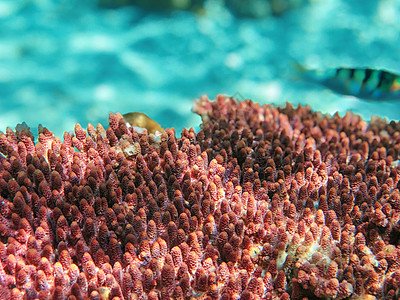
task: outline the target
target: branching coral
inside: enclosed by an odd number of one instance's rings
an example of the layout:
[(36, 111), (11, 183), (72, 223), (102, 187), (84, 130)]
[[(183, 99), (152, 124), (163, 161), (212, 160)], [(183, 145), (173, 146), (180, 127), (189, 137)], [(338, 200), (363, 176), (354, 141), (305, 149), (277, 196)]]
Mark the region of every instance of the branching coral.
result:
[(39, 128), (39, 141), (35, 143), (27, 127), (21, 126), (0, 135), (0, 205), (1, 215), (0, 270), (1, 294), (4, 298), (23, 299), (77, 298), (104, 299), (187, 299), (193, 297), (205, 299), (356, 299), (360, 298), (395, 299), (399, 297), (400, 276), (399, 221), (400, 215), (399, 172), (397, 162), (400, 151), (399, 124), (375, 119), (368, 124), (349, 112), (344, 118), (324, 116), (303, 106), (278, 108), (269, 105), (261, 106), (250, 101), (237, 102), (220, 94), (214, 102), (205, 97), (195, 101), (194, 110), (203, 117), (200, 133), (184, 129), (178, 139), (173, 129), (166, 129), (157, 141), (127, 125), (120, 114), (110, 114), (110, 128), (88, 126), (87, 132), (77, 123), (74, 134), (65, 133), (63, 143), (45, 128)]

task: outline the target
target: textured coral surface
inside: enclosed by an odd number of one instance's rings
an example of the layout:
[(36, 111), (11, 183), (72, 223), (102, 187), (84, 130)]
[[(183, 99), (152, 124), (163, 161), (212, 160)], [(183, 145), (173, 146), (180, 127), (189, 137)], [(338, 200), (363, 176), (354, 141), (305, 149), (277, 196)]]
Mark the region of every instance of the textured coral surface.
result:
[(195, 102), (194, 111), (203, 117), (202, 131), (184, 130), (178, 139), (173, 129), (167, 129), (158, 138), (145, 132), (138, 133), (126, 123), (120, 114), (109, 114), (109, 128), (88, 126), (87, 132), (77, 123), (74, 134), (65, 133), (63, 143), (45, 128), (39, 128), (40, 136), (35, 144), (26, 125), (0, 135), (0, 297), (18, 299), (264, 299), (393, 299), (399, 298), (400, 274), (400, 206), (399, 183), (400, 124), (374, 119), (368, 124), (350, 113), (341, 119), (338, 115), (331, 117), (312, 112), (308, 107), (292, 107), (278, 108), (268, 105), (260, 106), (247, 100), (240, 103), (220, 95), (212, 102), (205, 96)]

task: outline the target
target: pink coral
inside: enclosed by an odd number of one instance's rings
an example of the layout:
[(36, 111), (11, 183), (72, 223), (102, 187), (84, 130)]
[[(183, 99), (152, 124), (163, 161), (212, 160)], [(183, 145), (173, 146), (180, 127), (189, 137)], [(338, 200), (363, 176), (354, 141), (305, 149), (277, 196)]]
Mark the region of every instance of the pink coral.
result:
[(8, 297), (39, 299), (71, 297), (97, 299), (148, 299), (201, 297), (205, 299), (239, 298), (244, 299), (363, 298), (395, 299), (400, 291), (399, 237), (400, 231), (399, 169), (396, 164), (400, 153), (400, 124), (374, 119), (368, 124), (349, 112), (342, 118), (338, 115), (331, 117), (312, 112), (307, 106), (277, 108), (271, 105), (259, 105), (247, 100), (242, 102), (220, 95), (212, 102), (205, 96), (195, 102), (193, 110), (201, 115), (203, 122), (199, 133), (184, 128), (181, 138), (176, 138), (174, 129), (168, 129), (156, 138), (127, 125), (121, 114), (110, 114), (110, 128), (89, 125), (86, 131), (77, 123), (74, 134), (65, 133), (63, 143), (46, 128), (39, 128), (39, 141), (35, 144), (29, 129), (24, 125), (0, 134), (0, 264), (1, 292)]

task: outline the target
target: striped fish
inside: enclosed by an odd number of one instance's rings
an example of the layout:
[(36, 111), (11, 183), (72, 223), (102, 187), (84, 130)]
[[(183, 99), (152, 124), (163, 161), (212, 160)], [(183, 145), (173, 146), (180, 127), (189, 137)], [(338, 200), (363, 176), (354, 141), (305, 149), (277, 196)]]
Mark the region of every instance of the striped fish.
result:
[(303, 78), (321, 84), (338, 93), (349, 95), (364, 99), (373, 100), (393, 100), (400, 99), (400, 75), (395, 74), (384, 70), (377, 70), (366, 68), (344, 68), (321, 70), (308, 70), (301, 66), (296, 66), (302, 75)]

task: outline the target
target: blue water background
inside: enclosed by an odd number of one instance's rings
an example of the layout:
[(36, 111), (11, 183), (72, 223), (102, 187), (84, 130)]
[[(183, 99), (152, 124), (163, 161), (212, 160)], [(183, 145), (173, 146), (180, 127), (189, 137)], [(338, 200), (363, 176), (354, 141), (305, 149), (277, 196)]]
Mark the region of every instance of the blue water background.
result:
[(321, 86), (296, 78), (292, 63), (296, 61), (310, 68), (361, 67), (381, 68), (400, 73), (400, 0), (320, 0), (277, 17), (262, 19), (242, 19), (232, 16), (218, 0), (208, 1), (203, 15), (182, 11), (170, 13), (151, 12), (132, 7), (110, 10), (97, 9), (94, 1), (0, 0), (0, 130), (4, 131), (7, 126), (14, 128), (16, 124), (25, 121), (35, 132), (39, 123), (50, 129), (58, 136), (62, 136), (64, 131), (72, 131), (77, 121), (85, 128), (89, 122), (95, 125), (100, 122), (106, 127), (109, 112), (144, 112), (165, 127), (175, 127), (178, 133), (184, 127), (198, 127), (201, 118), (191, 112), (193, 100), (206, 93), (212, 99), (219, 93), (235, 96), (240, 99), (249, 98), (256, 102), (282, 105), (286, 102), (308, 104), (312, 109), (328, 113), (339, 111), (342, 116), (348, 110), (361, 114), (366, 121), (373, 115), (395, 120), (400, 119), (400, 102), (371, 102), (337, 94)]

